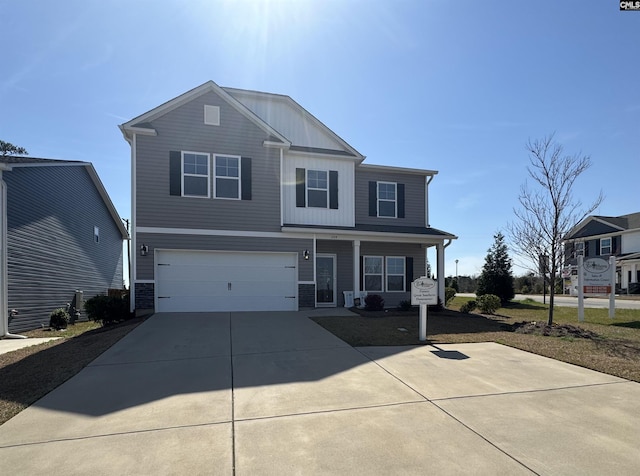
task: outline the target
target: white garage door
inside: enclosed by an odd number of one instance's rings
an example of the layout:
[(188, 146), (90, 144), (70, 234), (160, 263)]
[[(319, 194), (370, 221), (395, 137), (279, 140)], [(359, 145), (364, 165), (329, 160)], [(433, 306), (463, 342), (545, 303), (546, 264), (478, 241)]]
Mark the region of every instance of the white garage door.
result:
[(287, 253), (225, 252), (157, 250), (156, 255), (156, 312), (254, 311), (271, 310), (298, 310), (297, 289), (297, 253)]

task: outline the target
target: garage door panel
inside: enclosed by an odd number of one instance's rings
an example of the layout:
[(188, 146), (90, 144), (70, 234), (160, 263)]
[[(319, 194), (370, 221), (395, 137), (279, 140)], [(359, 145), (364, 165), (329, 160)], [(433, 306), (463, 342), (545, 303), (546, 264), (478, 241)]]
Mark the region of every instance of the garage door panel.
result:
[(297, 253), (212, 252), (188, 251), (169, 251), (159, 250), (157, 255), (156, 282), (157, 310), (161, 312), (179, 311), (190, 312), (215, 311), (270, 310), (297, 310)]

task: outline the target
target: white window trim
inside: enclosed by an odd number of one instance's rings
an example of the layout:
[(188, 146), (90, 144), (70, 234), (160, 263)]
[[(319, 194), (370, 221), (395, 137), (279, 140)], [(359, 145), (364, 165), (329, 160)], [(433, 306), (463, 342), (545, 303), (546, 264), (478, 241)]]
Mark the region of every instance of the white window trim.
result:
[[(214, 191), (213, 196), (215, 199), (226, 200), (241, 200), (242, 196), (242, 191), (241, 187), (242, 183), (241, 179), (242, 173), (242, 161), (241, 156), (232, 155), (228, 154), (213, 154), (213, 185)], [(218, 157), (227, 158), (234, 158), (238, 160), (238, 177), (232, 177), (222, 176), (219, 178), (229, 180), (233, 179), (237, 179), (238, 183), (238, 197), (217, 197), (216, 181), (218, 177), (216, 171), (216, 161)]]
[[(210, 198), (211, 180), (211, 170), (210, 155), (207, 153), (192, 151), (181, 151), (181, 191), (183, 197), (194, 198), (206, 199)], [(185, 193), (185, 189), (184, 180), (185, 176), (200, 177), (204, 176), (200, 174), (189, 174), (184, 172), (184, 154), (190, 154), (206, 156), (207, 158), (207, 196), (199, 195), (190, 195)]]
[(204, 125), (220, 126), (220, 107), (211, 105), (204, 105)]
[[(575, 256), (584, 256), (585, 254), (585, 242), (583, 241), (579, 241), (581, 242), (576, 242), (575, 245), (574, 249), (575, 251)], [(580, 249), (579, 247), (580, 244)]]
[[(376, 184), (376, 195), (377, 203), (376, 201), (377, 213), (378, 218), (388, 218), (393, 219), (397, 218), (397, 202), (398, 198), (397, 183), (393, 182), (377, 181)], [(380, 198), (379, 187), (380, 184), (384, 184), (393, 185), (395, 189), (395, 200), (383, 199)], [(394, 216), (380, 216), (380, 201), (389, 202), (394, 202)]]
[[(600, 239), (600, 246), (599, 255), (611, 255), (613, 251), (612, 247), (613, 243), (613, 241), (611, 237), (607, 237), (609, 238), (604, 238)], [(609, 248), (609, 252), (608, 253), (604, 253), (602, 252), (603, 248), (605, 248), (602, 243), (606, 240), (608, 240), (609, 244), (608, 244), (607, 248)]]
[[(386, 292), (395, 293), (406, 292), (406, 257), (402, 256), (387, 256), (385, 259), (385, 288)], [(403, 273), (402, 275), (394, 273), (389, 273), (389, 268), (388, 263), (389, 259), (399, 259), (403, 260)], [(402, 290), (390, 290), (388, 284), (388, 276), (402, 276), (403, 280), (402, 281)]]
[[(363, 277), (362, 283), (364, 288), (363, 291), (374, 292), (384, 292), (385, 286), (384, 280), (385, 280), (384, 272), (385, 268), (385, 263), (384, 256), (378, 256), (364, 255), (363, 258), (363, 267), (362, 271)], [(366, 273), (366, 262), (367, 258), (375, 258), (380, 259), (381, 266), (381, 270), (380, 274), (376, 273)], [(381, 276), (381, 288), (372, 290), (373, 289), (367, 289), (366, 282), (366, 276)]]
[[(329, 209), (329, 170), (307, 169), (306, 172), (305, 182), (306, 188), (306, 198), (307, 208)], [(318, 172), (322, 172), (326, 174), (326, 188), (318, 188), (309, 186), (309, 171)], [(310, 190), (319, 191), (325, 191), (325, 206), (323, 207), (310, 206), (309, 193)]]

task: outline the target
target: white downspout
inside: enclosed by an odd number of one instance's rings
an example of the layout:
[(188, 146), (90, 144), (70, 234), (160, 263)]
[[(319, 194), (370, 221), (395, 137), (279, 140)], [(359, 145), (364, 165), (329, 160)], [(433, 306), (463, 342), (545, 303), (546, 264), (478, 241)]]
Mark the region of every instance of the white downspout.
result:
[(425, 227), (428, 228), (430, 227), (429, 216), (429, 208), (428, 189), (429, 185), (433, 179), (435, 177), (432, 175), (430, 176), (425, 177)]
[[(279, 149), (280, 159), (280, 201), (280, 226), (282, 227), (284, 224), (284, 176), (283, 177), (284, 169), (284, 153), (282, 148)], [(314, 260), (315, 258), (315, 249), (314, 251)]]
[(360, 291), (361, 293), (360, 284), (360, 251), (361, 241), (358, 239), (353, 239), (353, 270), (354, 280), (353, 284), (354, 294), (354, 299), (360, 297)]
[(131, 266), (129, 270), (129, 286), (130, 308), (130, 312), (134, 312), (136, 299), (135, 288), (138, 249), (137, 248), (137, 235), (136, 231), (137, 225), (136, 200), (136, 150), (137, 144), (136, 135), (134, 132), (130, 141), (131, 151), (131, 229), (130, 233), (131, 249)]
[(8, 286), (7, 241), (7, 197), (6, 184), (2, 177), (2, 170), (11, 170), (0, 163), (0, 201), (1, 199), (0, 212), (2, 215), (0, 221), (0, 307), (0, 338), (10, 338), (23, 339), (27, 336), (18, 335), (9, 333), (8, 326)]

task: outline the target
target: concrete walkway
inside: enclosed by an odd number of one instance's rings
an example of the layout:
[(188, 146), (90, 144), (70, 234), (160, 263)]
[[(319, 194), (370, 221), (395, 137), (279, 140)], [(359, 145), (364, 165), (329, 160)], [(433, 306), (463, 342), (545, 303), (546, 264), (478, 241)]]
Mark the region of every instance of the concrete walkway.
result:
[(158, 314), (147, 320), (76, 376), (0, 427), (0, 459), (3, 474), (137, 474), (251, 475), (260, 474), (581, 474), (637, 474), (640, 463), (640, 385), (492, 343), (431, 346), (352, 348), (306, 318), (309, 313)]
[(60, 339), (60, 337), (49, 337), (47, 338), (30, 338), (22, 339), (6, 338), (0, 339), (0, 355), (6, 353), (10, 352), (35, 345), (37, 345), (54, 340)]

